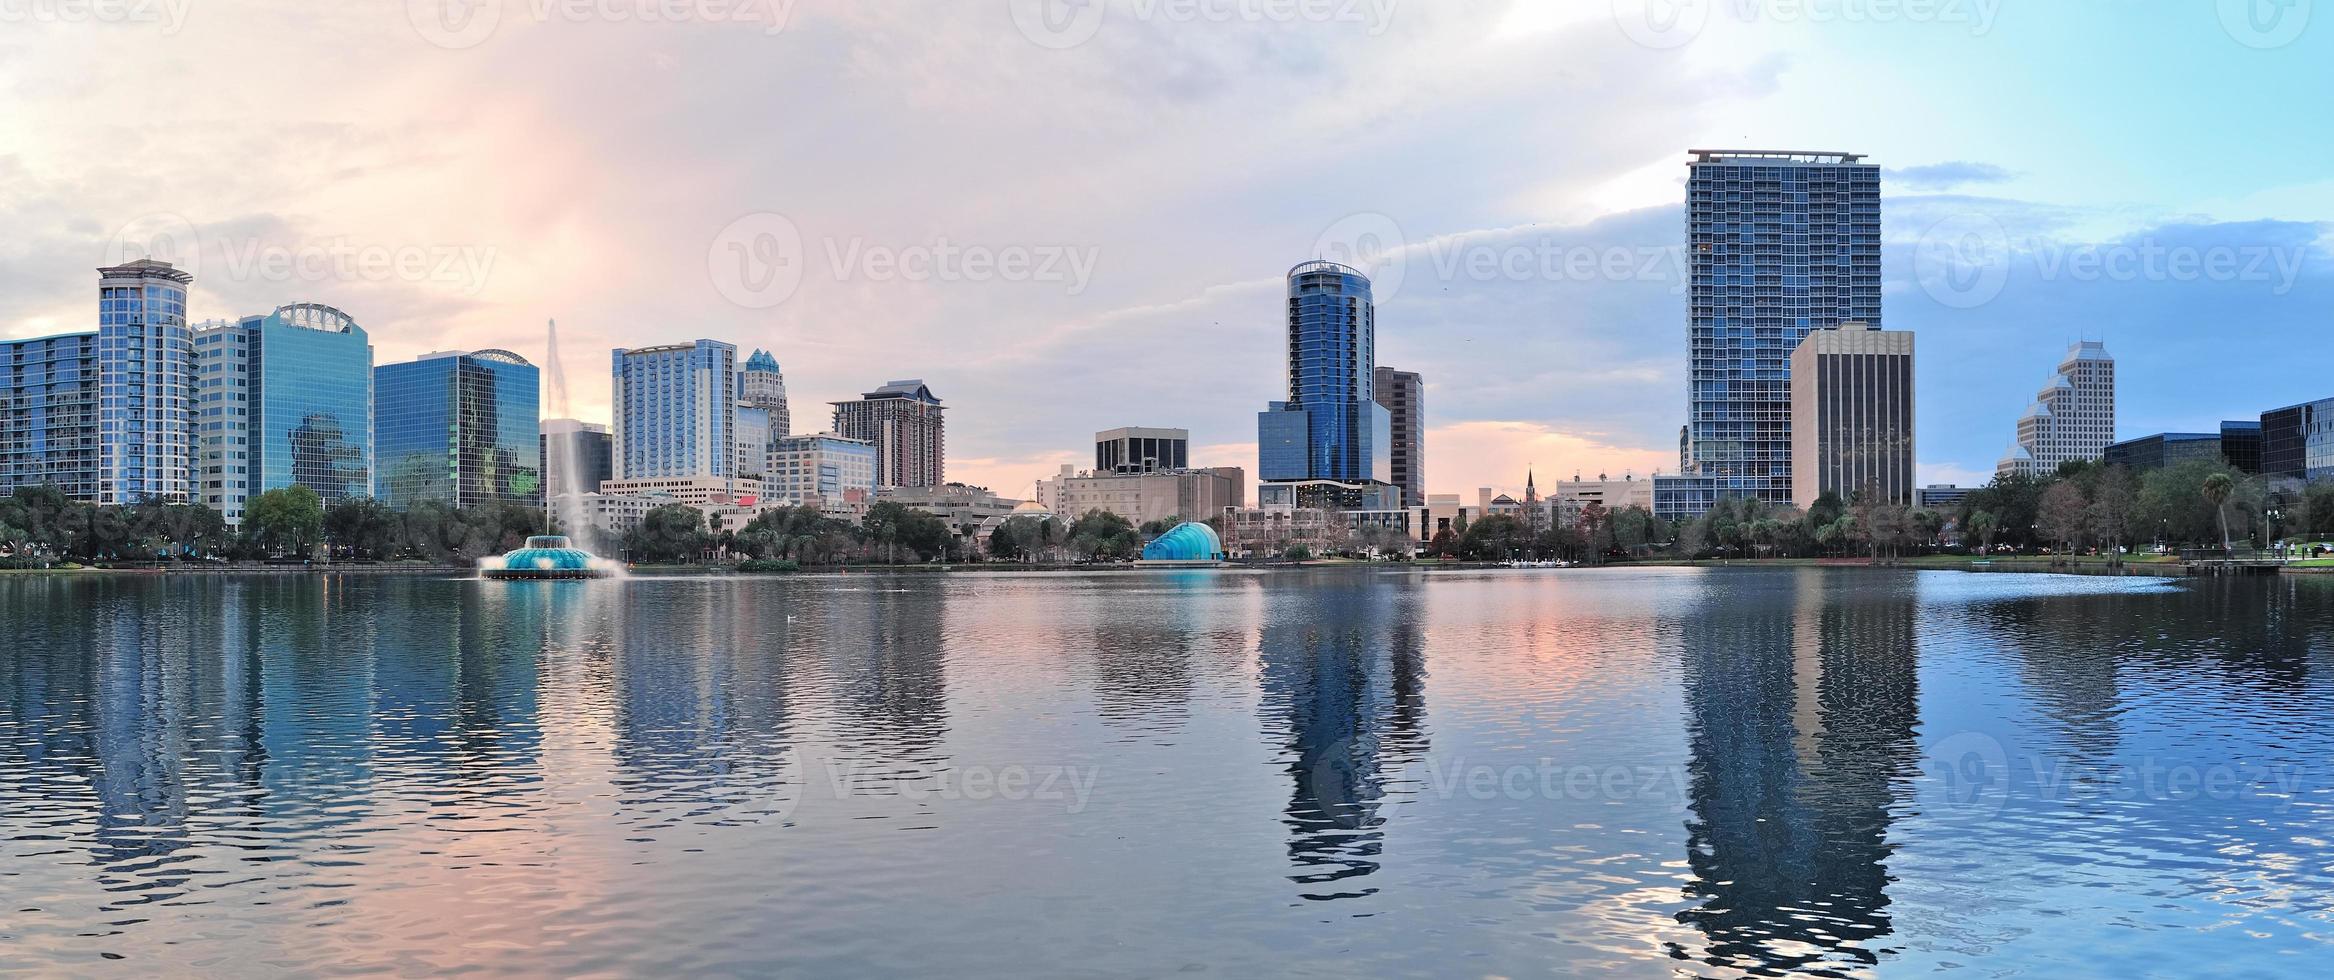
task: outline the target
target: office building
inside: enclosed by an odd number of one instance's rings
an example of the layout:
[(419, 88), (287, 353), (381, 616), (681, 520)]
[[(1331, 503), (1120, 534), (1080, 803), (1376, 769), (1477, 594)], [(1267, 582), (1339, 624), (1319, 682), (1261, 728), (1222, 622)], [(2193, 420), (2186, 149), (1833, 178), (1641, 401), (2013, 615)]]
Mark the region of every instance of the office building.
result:
[(766, 410), (772, 441), (792, 436), (789, 401), (781, 366), (768, 351), (757, 349), (748, 358), (739, 374), (740, 394), (740, 405)]
[(0, 342), (0, 494), (11, 494), (20, 489), (52, 485), (76, 501), (97, 501), (102, 486), (99, 341), (96, 333), (73, 334)]
[(2103, 451), (2102, 460), (2107, 465), (2123, 467), (2138, 473), (2194, 462), (2220, 463), (2224, 461), (2222, 442), (2219, 433), (2163, 433), (2120, 442), (2109, 446)]
[(862, 499), (873, 494), (876, 484), (877, 448), (871, 443), (830, 434), (816, 434), (778, 439), (769, 458), (766, 493), (775, 500), (794, 504), (837, 505), (856, 495)]
[(2291, 406), (2264, 413), (2261, 418), (2262, 438), (2262, 473), (2284, 481), (2314, 481), (2334, 477), (2334, 397)]
[(1260, 505), (1266, 508), (1311, 508), (1331, 510), (1382, 510), (1398, 508), (1402, 492), (1391, 483), (1391, 414), (1375, 400), (1375, 313), (1370, 280), (1357, 270), (1333, 262), (1311, 261), (1296, 266), (1287, 276), (1286, 364), (1287, 400), (1272, 403), (1259, 416)]
[(197, 367), (198, 498), (238, 526), (247, 501), (263, 492), (298, 485), (314, 491), (325, 503), (372, 495), (374, 482), (373, 353), (367, 334), (348, 314), (327, 305), (307, 303), (283, 306), (266, 315), (203, 324), (194, 331)]
[(556, 500), (566, 496), (597, 493), (604, 482), (614, 478), (611, 434), (608, 426), (571, 419), (549, 419), (542, 422), (540, 428), (541, 463), (547, 500)]
[(2015, 446), (1998, 462), (1997, 473), (2049, 476), (2066, 462), (2098, 460), (2116, 439), (2116, 402), (2115, 361), (2100, 342), (2083, 341), (2072, 346), (2063, 362), (2018, 422)]
[(1421, 374), (1379, 366), (1374, 371), (1374, 398), (1388, 412), (1390, 429), (1389, 466), (1391, 480), (1403, 493), (1403, 506), (1413, 508), (1425, 506), (1424, 431), (1425, 424), (1423, 382)]
[(920, 379), (893, 381), (859, 399), (834, 403), (834, 433), (842, 437), (867, 442), (876, 447), (877, 463), (875, 478), (877, 487), (927, 487), (945, 484), (945, 421), (943, 404)]
[(185, 316), (187, 288), (193, 277), (167, 263), (146, 259), (100, 270), (99, 340), (101, 455), (100, 503), (131, 504), (150, 498), (195, 500), (196, 444), (194, 425), (196, 368), (192, 335)]
[(621, 480), (700, 477), (727, 478), (738, 477), (736, 431), (738, 380), (734, 345), (703, 339), (691, 343), (612, 351), (612, 414), (611, 453), (616, 477)]
[(1681, 439), (1681, 474), (1656, 479), (1657, 511), (1670, 520), (1698, 516), (1723, 497), (1789, 504), (1795, 492), (1792, 463), (1790, 356), (1810, 333), (1852, 322), (1881, 326), (1881, 170), (1860, 155), (1828, 152), (1695, 150), (1687, 180), (1687, 253), (1690, 264), (1689, 315), (1689, 418)]
[(2220, 427), (2221, 451), (2228, 464), (2244, 473), (2258, 475), (2264, 471), (2264, 427), (2259, 419), (2247, 421), (2223, 421)]
[(1791, 421), (1795, 505), (1806, 510), (1827, 492), (1846, 502), (1869, 498), (1870, 502), (1909, 505), (1913, 502), (1915, 430), (1914, 387), (1914, 336), (1911, 332), (1879, 330), (1851, 322), (1837, 329), (1809, 333), (1790, 359)]
[(1635, 507), (1651, 512), (1655, 503), (1652, 480), (1636, 480), (1632, 474), (1616, 481), (1600, 473), (1595, 480), (1576, 479), (1557, 482), (1551, 497), (1562, 523), (1570, 525), (1593, 504), (1610, 513)]
[(1941, 512), (1955, 511), (1974, 489), (1952, 485), (1936, 484), (1916, 489), (1914, 495), (1915, 508)]
[(1096, 433), (1095, 473), (1142, 473), (1163, 470), (1180, 470), (1188, 467), (1189, 433), (1183, 429), (1137, 428), (1129, 427)]
[(736, 476), (759, 479), (765, 476), (768, 456), (775, 443), (773, 432), (775, 421), (771, 410), (739, 403), (734, 409), (733, 428), (734, 462), (732, 471)]
[(413, 361), (378, 366), (374, 371), (375, 496), (401, 511), (428, 499), (467, 509), (494, 501), (537, 507), (543, 503), (540, 442), (540, 376), (537, 368), (514, 352), (491, 350), (427, 353)]
[(1055, 479), (1040, 482), (1037, 501), (1054, 513), (1074, 519), (1094, 510), (1115, 514), (1138, 526), (1152, 521), (1181, 520), (1203, 520), (1228, 508), (1245, 508), (1247, 476), (1242, 468), (1228, 467), (1119, 473), (1100, 471), (1079, 474), (1066, 465)]

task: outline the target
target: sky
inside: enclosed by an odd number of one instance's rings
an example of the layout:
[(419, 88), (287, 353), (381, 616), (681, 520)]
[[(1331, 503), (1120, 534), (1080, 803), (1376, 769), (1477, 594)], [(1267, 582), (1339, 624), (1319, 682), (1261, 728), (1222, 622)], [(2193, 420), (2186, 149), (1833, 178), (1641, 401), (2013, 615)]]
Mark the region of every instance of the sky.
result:
[(235, 317), (298, 301), (333, 304), (366, 326), (381, 364), (437, 350), (500, 347), (546, 362), (546, 322), (557, 319), (567, 391), (544, 412), (606, 421), (609, 350), (706, 338), (772, 351), (785, 368), (798, 432), (826, 427), (827, 404), (902, 378), (923, 378), (949, 407), (948, 476), (1021, 497), (1063, 465), (1089, 462), (1094, 431), (1128, 425), (1190, 428), (1196, 464), (1255, 467), (1255, 414), (1283, 390), (1283, 274), (1300, 261), (1323, 257), (1360, 264), (1377, 282), (1380, 362), (1426, 376), (1428, 489), (1455, 494), (1569, 477), (1673, 472), (1686, 401), (1686, 305), (1679, 258), (1686, 151), (1703, 147), (1861, 152), (1884, 167), (1884, 326), (1918, 333), (1918, 464), (1924, 482), (1982, 482), (2070, 342), (2103, 339), (2120, 360), (2120, 434), (2197, 430), (2334, 392), (2333, 175), (2334, 1), (2243, 0), (481, 0), (320, 4), (266, 0), (0, 0), (0, 337), (94, 329), (94, 267), (129, 256), (166, 257), (195, 272), (190, 317)]

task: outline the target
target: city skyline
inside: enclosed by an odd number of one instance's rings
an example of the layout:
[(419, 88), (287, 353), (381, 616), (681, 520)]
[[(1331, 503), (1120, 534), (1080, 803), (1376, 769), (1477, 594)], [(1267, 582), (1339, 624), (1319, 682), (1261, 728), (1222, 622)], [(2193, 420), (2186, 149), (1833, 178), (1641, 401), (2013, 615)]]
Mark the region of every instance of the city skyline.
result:
[[(19, 338), (90, 329), (82, 283), (120, 241), (182, 245), (194, 256), (190, 320), (313, 302), (347, 310), (371, 332), (384, 365), (435, 349), (507, 348), (539, 360), (542, 318), (570, 325), (565, 355), (710, 337), (777, 354), (799, 405), (824, 405), (889, 377), (926, 377), (959, 415), (948, 475), (1015, 494), (1081, 455), (1095, 419), (1059, 412), (1028, 392), (1121, 403), (1113, 417), (1172, 418), (1194, 430), (1194, 465), (1253, 465), (1252, 407), (1230, 401), (1183, 412), (1181, 380), (1201, 372), (1230, 392), (1271, 392), (1277, 371), (1277, 268), (1368, 246), (1400, 256), (1401, 273), (1372, 268), (1388, 330), (1379, 359), (1426, 375), (1434, 408), (1429, 492), (1518, 487), (1523, 473), (1672, 472), (1685, 361), (1682, 286), (1673, 270), (1687, 147), (1838, 146), (1884, 163), (1886, 325), (1923, 334), (1920, 483), (1983, 481), (2048, 360), (2073, 340), (2104, 339), (2123, 357), (2123, 433), (2190, 430), (2323, 393), (2281, 364), (2329, 352), (2307, 315), (2329, 295), (2325, 236), (2334, 190), (2320, 175), (2324, 135), (2283, 124), (2258, 93), (2301, 89), (2331, 34), (2249, 35), (2209, 9), (2141, 14), (2076, 4), (2006, 11), (1987, 22), (1743, 23), (1723, 9), (1685, 35), (1648, 35), (1604, 5), (1404, 5), (1384, 28), (1226, 24), (1164, 41), (1142, 21), (1112, 21), (1086, 42), (1054, 49), (1029, 40), (1000, 8), (798, 9), (780, 33), (729, 25), (600, 25), (510, 17), (475, 44), (443, 47), (399, 10), (333, 15), (305, 38), (352, 54), (348, 85), (296, 91), (230, 76), (136, 136), (187, 164), (135, 179), (119, 144), (75, 141), (71, 120), (119, 115), (188, 46), (231, 58), (279, 49), (285, 37), (252, 7), (194, 10), (173, 36), (160, 25), (22, 25), (0, 79), (19, 98), (4, 212), (24, 241), (0, 262), (0, 336)], [(721, 91), (803, 89), (845, 62), (871, 73), (791, 127), (736, 143)], [(2073, 91), (2141, 51), (2197, 64), (2200, 82), (2141, 76), (2097, 113), (2035, 106), (2021, 91)], [(798, 279), (734, 276), (735, 261), (792, 230)], [(299, 162), (178, 151), (228, 138), (309, 146)], [(1010, 109), (1078, 90), (1070, 111), (1115, 122), (1079, 133)], [(1393, 123), (1465, 109), (1510, 117), (1457, 133)], [(604, 381), (580, 371), (570, 415), (609, 420)], [(56, 87), (60, 63), (98, 65), (95, 87)], [(566, 119), (545, 107), (583, 96), (610, 110)], [(1107, 82), (1133, 68), (1181, 82), (1140, 88)], [(605, 71), (647, 38), (646, 74)], [(1967, 269), (1935, 258), (1970, 241), (1980, 248)], [(686, 170), (692, 187), (651, 194), (661, 175)], [(1020, 282), (999, 279), (1006, 257), (1029, 262)], [(1551, 59), (1576, 66), (1573, 78), (1540, 78)], [(929, 265), (953, 248), (953, 279)]]

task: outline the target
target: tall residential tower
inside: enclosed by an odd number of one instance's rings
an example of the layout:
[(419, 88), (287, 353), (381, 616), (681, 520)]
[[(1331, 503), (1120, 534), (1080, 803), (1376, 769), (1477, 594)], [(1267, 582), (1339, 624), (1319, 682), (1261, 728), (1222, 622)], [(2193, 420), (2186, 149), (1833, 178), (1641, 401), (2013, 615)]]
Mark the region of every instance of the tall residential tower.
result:
[(875, 445), (877, 455), (875, 481), (877, 487), (935, 487), (945, 483), (945, 410), (943, 404), (920, 379), (892, 381), (857, 400), (834, 402), (834, 434)]
[(1694, 150), (1687, 185), (1687, 243), (1690, 266), (1689, 314), (1690, 390), (1682, 476), (1656, 480), (1656, 509), (1669, 519), (1700, 515), (1720, 498), (1757, 499), (1784, 506), (1794, 499), (1790, 356), (1810, 333), (1852, 322), (1881, 326), (1881, 169), (1857, 154), (1831, 152)]

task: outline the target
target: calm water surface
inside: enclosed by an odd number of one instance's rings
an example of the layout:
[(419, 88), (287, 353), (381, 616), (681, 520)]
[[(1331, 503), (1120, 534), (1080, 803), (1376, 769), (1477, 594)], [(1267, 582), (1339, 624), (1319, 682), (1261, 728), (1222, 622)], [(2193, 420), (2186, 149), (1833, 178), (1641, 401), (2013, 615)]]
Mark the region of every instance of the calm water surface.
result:
[(320, 971), (1092, 975), (1893, 975), (1966, 967), (1993, 974), (2318, 975), (2334, 952), (2334, 581), (2167, 583), (2153, 580), (1807, 570), (865, 577), (504, 584), (448, 579), (0, 577), (0, 972), (251, 975)]

